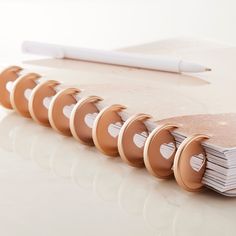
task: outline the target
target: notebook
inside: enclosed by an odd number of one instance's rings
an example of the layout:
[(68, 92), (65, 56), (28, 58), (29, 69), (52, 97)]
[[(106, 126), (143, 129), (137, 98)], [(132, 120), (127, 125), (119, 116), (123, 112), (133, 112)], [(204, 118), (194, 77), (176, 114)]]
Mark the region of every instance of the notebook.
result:
[[(74, 84), (79, 88), (83, 90), (83, 96), (94, 95), (102, 97), (106, 104), (121, 104), (127, 107), (126, 111), (129, 115), (140, 113), (150, 114), (152, 117), (152, 123), (157, 121), (157, 124), (170, 123), (175, 123), (183, 125), (179, 128), (173, 130), (171, 133), (174, 137), (178, 147), (187, 136), (197, 133), (202, 133), (206, 135), (216, 134), (202, 144), (205, 149), (207, 158), (206, 170), (202, 179), (203, 184), (219, 192), (229, 195), (234, 196), (235, 183), (234, 178), (234, 149), (236, 145), (233, 138), (235, 126), (234, 103), (235, 94), (234, 89), (235, 84), (234, 75), (234, 62), (236, 58), (236, 48), (229, 46), (205, 41), (180, 39), (168, 40), (130, 48), (123, 49), (121, 50), (132, 52), (153, 53), (164, 54), (170, 56), (178, 56), (189, 61), (199, 62), (212, 68), (212, 72), (208, 73), (194, 74), (179, 74), (159, 72), (133, 68), (129, 68), (100, 64), (79, 61), (46, 59), (25, 62), (24, 66), (28, 68), (32, 66), (49, 67), (54, 69), (48, 77), (64, 83)], [(149, 129), (143, 140), (144, 145), (140, 145), (141, 152), (143, 151), (146, 139), (150, 131)], [(200, 165), (197, 156), (193, 163), (196, 168)], [(165, 152), (174, 147), (167, 146)], [(230, 126), (226, 125), (230, 122)]]

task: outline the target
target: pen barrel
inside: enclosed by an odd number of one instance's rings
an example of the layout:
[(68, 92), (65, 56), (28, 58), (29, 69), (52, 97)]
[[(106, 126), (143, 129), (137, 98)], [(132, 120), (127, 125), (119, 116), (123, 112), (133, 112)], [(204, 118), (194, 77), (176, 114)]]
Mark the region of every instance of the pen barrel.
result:
[(94, 62), (110, 64), (124, 66), (147, 69), (163, 71), (168, 72), (174, 72), (178, 73), (183, 72), (200, 72), (205, 71), (205, 67), (197, 64), (185, 62), (179, 59), (171, 58), (163, 56), (149, 55), (145, 54), (131, 53), (116, 51), (110, 51), (93, 49), (72, 47), (44, 43), (25, 41), (22, 45), (23, 52), (40, 55), (57, 58), (65, 58), (79, 60)]
[(22, 43), (22, 50), (24, 53), (28, 53), (38, 55), (50, 57), (57, 58), (61, 59), (64, 58), (64, 53), (61, 46), (57, 45), (44, 43), (30, 41), (26, 41)]
[(64, 57), (67, 58), (80, 60), (87, 61), (102, 63), (117, 65), (132, 67), (139, 68), (156, 70), (174, 72), (180, 72), (179, 67), (180, 60), (163, 57), (148, 55), (134, 53), (130, 53), (115, 51), (110, 51), (90, 49), (66, 47), (64, 51)]

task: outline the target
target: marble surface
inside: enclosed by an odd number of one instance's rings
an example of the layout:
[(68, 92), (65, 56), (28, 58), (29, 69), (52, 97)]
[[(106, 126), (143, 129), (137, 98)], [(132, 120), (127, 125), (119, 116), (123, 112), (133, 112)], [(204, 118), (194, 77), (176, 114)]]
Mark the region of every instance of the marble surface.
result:
[[(74, 235), (163, 235), (167, 236), (176, 235), (235, 235), (236, 198), (228, 198), (220, 195), (210, 190), (205, 190), (201, 193), (193, 194), (180, 189), (174, 180), (162, 181), (153, 177), (144, 169), (137, 169), (127, 166), (118, 158), (108, 159), (94, 148), (89, 148), (80, 144), (72, 138), (61, 136), (51, 129), (43, 127), (10, 111), (0, 108), (0, 180), (1, 184), (0, 205), (0, 234), (8, 236), (22, 235), (47, 236), (55, 235), (59, 236)], [(218, 112), (233, 111), (235, 83), (233, 60), (236, 56), (235, 49), (221, 47), (207, 50), (186, 50), (179, 55), (208, 64), (214, 68), (211, 74), (197, 75), (181, 75), (125, 68), (81, 62), (50, 60), (27, 61), (26, 65), (30, 67), (34, 64), (44, 66), (47, 77), (62, 80), (67, 77), (69, 83), (79, 84), (93, 93), (107, 91), (107, 88), (120, 88), (103, 94), (107, 98), (109, 103), (125, 101), (139, 111), (139, 107), (145, 108), (158, 116), (164, 118), (176, 114), (207, 112)], [(170, 93), (167, 100), (161, 99), (165, 92), (164, 88), (169, 88)], [(223, 67), (219, 67), (221, 60), (215, 55), (221, 55), (225, 62)], [(140, 52), (148, 48), (147, 45), (139, 47)], [(172, 108), (179, 104), (177, 100), (182, 102), (180, 107)], [(128, 93), (119, 94), (126, 88)], [(159, 49), (155, 43), (152, 48)], [(134, 83), (137, 89), (131, 89)], [(165, 110), (160, 109), (161, 103)], [(226, 89), (220, 95), (222, 88)], [(170, 95), (176, 93), (177, 97)], [(211, 60), (215, 57), (214, 64)], [(227, 72), (228, 76), (222, 77)]]

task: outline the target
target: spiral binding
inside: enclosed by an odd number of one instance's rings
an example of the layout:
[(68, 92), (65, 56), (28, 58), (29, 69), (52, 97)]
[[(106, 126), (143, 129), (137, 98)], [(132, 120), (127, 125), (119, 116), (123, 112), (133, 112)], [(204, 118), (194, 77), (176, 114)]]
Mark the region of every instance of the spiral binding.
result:
[[(82, 143), (91, 146), (95, 145), (97, 149), (107, 156), (115, 156), (120, 155), (122, 160), (128, 164), (135, 167), (141, 167), (145, 166), (150, 173), (159, 178), (164, 179), (173, 177), (173, 172), (179, 185), (189, 191), (197, 191), (202, 188), (201, 179), (204, 173), (204, 167), (199, 174), (196, 172), (193, 179), (191, 170), (184, 174), (186, 164), (189, 160), (190, 153), (189, 146), (191, 146), (191, 150), (201, 150), (205, 157), (204, 151), (200, 144), (203, 138), (208, 138), (205, 136), (199, 136), (188, 140), (182, 143), (177, 152), (176, 142), (171, 132), (179, 126), (175, 124), (171, 124), (159, 125), (158, 122), (153, 122), (151, 116), (146, 114), (137, 114), (132, 116), (125, 112), (126, 107), (118, 104), (108, 106), (104, 102), (102, 98), (95, 96), (81, 97), (80, 93), (80, 89), (64, 85), (54, 80), (48, 80), (36, 73), (32, 73), (26, 72), (23, 68), (16, 66), (11, 66), (0, 73), (0, 102), (3, 107), (16, 110), (20, 114), (25, 117), (31, 118), (42, 125), (46, 126), (50, 126), (58, 132), (67, 136), (72, 136)], [(166, 145), (164, 150), (162, 145)]]

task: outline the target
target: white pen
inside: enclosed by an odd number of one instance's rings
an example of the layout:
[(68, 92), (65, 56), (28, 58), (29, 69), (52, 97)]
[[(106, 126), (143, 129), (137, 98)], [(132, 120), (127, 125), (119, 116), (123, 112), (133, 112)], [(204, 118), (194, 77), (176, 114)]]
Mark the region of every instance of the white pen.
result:
[(117, 65), (139, 68), (178, 73), (187, 72), (191, 73), (200, 72), (210, 71), (211, 69), (199, 64), (194, 63), (185, 61), (180, 59), (176, 59), (168, 57), (163, 56), (151, 55), (135, 53), (131, 53), (116, 51), (97, 50), (97, 49), (82, 48), (66, 46), (44, 43), (29, 41), (25, 41), (22, 45), (23, 52), (56, 58), (65, 59), (72, 59), (86, 61)]

